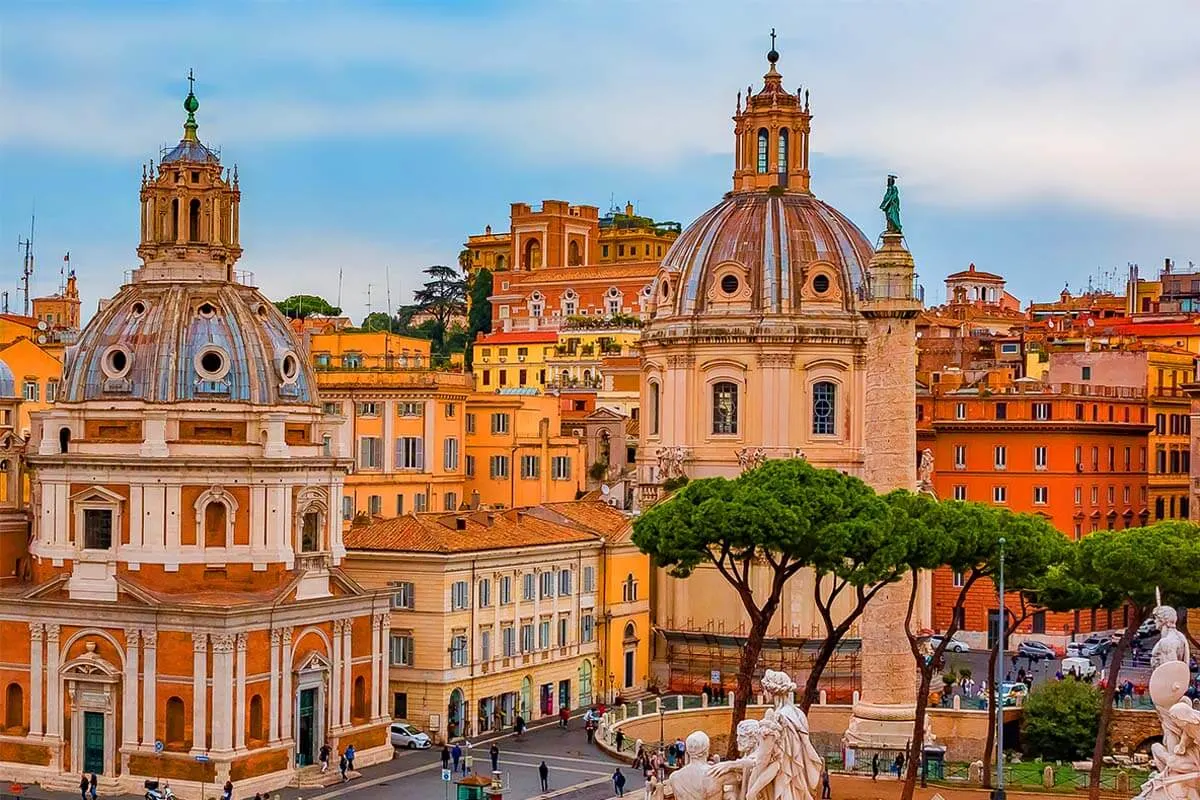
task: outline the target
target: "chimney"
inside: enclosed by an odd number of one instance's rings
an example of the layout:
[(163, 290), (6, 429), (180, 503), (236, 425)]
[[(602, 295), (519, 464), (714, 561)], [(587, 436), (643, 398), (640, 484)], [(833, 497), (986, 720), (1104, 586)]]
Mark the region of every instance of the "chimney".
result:
[(634, 207), (631, 202), (627, 202), (625, 209), (625, 214), (628, 216), (634, 216)]

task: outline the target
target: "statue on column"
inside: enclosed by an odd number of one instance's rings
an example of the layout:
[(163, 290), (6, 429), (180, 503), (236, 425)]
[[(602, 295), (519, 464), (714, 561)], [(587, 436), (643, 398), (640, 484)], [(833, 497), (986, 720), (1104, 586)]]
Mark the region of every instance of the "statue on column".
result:
[(1162, 742), (1151, 746), (1151, 757), (1154, 770), (1138, 796), (1138, 800), (1193, 800), (1200, 796), (1200, 711), (1195, 710), (1186, 694), (1190, 681), (1190, 649), (1186, 638), (1177, 628), (1177, 614), (1174, 608), (1162, 605), (1161, 601), (1153, 614), (1161, 637), (1152, 652), (1151, 663), (1153, 670), (1150, 681), (1149, 692), (1162, 726)]
[(900, 219), (900, 200), (895, 175), (889, 175), (887, 179), (887, 186), (884, 197), (880, 205), (880, 210), (884, 212), (887, 225), (887, 233), (902, 234), (902, 227)]

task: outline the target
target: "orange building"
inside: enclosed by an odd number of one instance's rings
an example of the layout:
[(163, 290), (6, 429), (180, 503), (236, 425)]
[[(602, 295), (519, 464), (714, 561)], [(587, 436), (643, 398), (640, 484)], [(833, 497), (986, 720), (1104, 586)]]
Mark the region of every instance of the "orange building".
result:
[(475, 342), (475, 357), (473, 367), (477, 392), (492, 392), (507, 388), (532, 388), (543, 392), (552, 377), (548, 372), (548, 363), (554, 356), (558, 339), (557, 333), (552, 330), (519, 330), (515, 331), (500, 331), (478, 335)]
[(33, 317), (47, 324), (48, 330), (59, 336), (67, 336), (71, 342), (80, 329), (80, 312), (81, 304), (75, 274), (73, 268), (67, 274), (63, 285), (58, 293), (32, 299)]
[[(1148, 420), (1146, 389), (1067, 383), (1053, 384), (1025, 379), (1013, 382), (1001, 378), (968, 387), (957, 385), (955, 373), (944, 373), (917, 397), (918, 448), (932, 450), (935, 467), (933, 482), (938, 498), (983, 502), (1044, 516), (1067, 536), (1076, 540), (1096, 530), (1124, 528), (1146, 524), (1149, 518), (1147, 436), (1154, 426)], [(972, 589), (961, 621), (965, 640), (981, 647), (990, 639), (997, 614), (994, 588), (988, 583)], [(1079, 619), (1078, 615), (1038, 612), (1021, 630), (1044, 638), (1065, 637), (1072, 631), (1110, 627), (1108, 617)], [(933, 625), (938, 631), (948, 627), (959, 577), (940, 569), (933, 578)]]

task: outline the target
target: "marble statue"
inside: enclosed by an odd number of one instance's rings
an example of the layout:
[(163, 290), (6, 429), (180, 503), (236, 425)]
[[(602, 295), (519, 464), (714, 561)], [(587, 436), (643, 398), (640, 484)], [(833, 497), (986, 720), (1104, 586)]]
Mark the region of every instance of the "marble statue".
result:
[(695, 731), (685, 739), (686, 764), (662, 782), (652, 781), (650, 795), (655, 800), (664, 800), (669, 797), (678, 800), (721, 800), (721, 784), (708, 761), (710, 742), (709, 738), (703, 731)]
[(1172, 607), (1160, 605), (1152, 612), (1160, 637), (1152, 650), (1151, 661), (1152, 670), (1169, 661), (1181, 661), (1186, 664), (1190, 662), (1190, 647), (1186, 637), (1177, 627), (1178, 618), (1176, 610)]
[(900, 200), (895, 175), (889, 175), (887, 179), (887, 186), (884, 197), (880, 205), (880, 210), (884, 212), (888, 233), (902, 233), (902, 227), (900, 219)]
[(668, 480), (672, 478), (682, 477), (684, 475), (683, 464), (690, 454), (687, 448), (681, 447), (666, 447), (657, 449), (656, 456), (660, 480)]
[(1189, 666), (1190, 650), (1186, 637), (1176, 628), (1177, 616), (1175, 608), (1159, 605), (1153, 612), (1161, 638), (1153, 650), (1151, 660), (1153, 670), (1149, 686), (1149, 692), (1162, 726), (1162, 742), (1151, 746), (1151, 758), (1154, 770), (1138, 796), (1139, 800), (1200, 800), (1200, 711), (1195, 710), (1186, 695), (1191, 679)]
[(932, 486), (932, 481), (934, 465), (934, 457), (931, 449), (926, 448), (922, 450), (918, 472), (918, 487)]
[(756, 448), (744, 447), (735, 451), (739, 466), (743, 472), (754, 469), (764, 464), (767, 459), (767, 454), (764, 448)]

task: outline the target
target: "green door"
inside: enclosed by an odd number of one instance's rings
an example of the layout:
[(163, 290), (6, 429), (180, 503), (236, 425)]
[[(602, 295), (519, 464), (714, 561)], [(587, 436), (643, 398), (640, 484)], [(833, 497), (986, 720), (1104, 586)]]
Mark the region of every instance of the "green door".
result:
[(99, 712), (84, 712), (84, 747), (83, 772), (103, 774), (104, 770), (104, 714)]
[(317, 690), (312, 688), (301, 690), (299, 700), (298, 729), (298, 739), (296, 755), (298, 766), (306, 766), (314, 763), (314, 751), (316, 735), (315, 703)]

